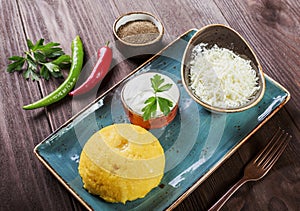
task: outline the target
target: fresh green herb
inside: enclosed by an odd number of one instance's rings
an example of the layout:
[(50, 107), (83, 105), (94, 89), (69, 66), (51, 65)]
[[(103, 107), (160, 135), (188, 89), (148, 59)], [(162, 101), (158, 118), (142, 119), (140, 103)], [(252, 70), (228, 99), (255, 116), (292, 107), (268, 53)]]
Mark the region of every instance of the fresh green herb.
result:
[(147, 105), (142, 109), (144, 122), (145, 121), (150, 119), (150, 118), (155, 116), (157, 109), (158, 106), (160, 110), (165, 116), (169, 114), (170, 110), (171, 107), (172, 109), (173, 103), (173, 102), (168, 99), (161, 97), (157, 96), (157, 93), (162, 92), (169, 90), (172, 86), (172, 84), (163, 84), (164, 80), (160, 75), (156, 74), (149, 80), (151, 80), (151, 84), (154, 94), (155, 95), (147, 99), (147, 100), (143, 103)]
[(24, 71), (23, 75), (26, 79), (39, 80), (41, 76), (48, 81), (51, 76), (55, 78), (62, 77), (61, 69), (63, 69), (69, 66), (71, 62), (71, 57), (65, 54), (61, 48), (59, 43), (51, 42), (44, 44), (44, 39), (39, 39), (34, 45), (31, 40), (27, 39), (27, 45), (29, 50), (24, 53), (24, 57), (18, 56), (13, 56), (8, 59), (14, 62), (8, 65), (7, 71), (11, 73), (16, 71), (20, 72)]
[(72, 55), (72, 63), (68, 76), (64, 82), (55, 90), (43, 98), (31, 104), (23, 106), (23, 109), (28, 110), (35, 109), (47, 106), (56, 102), (62, 99), (72, 90), (76, 83), (80, 75), (82, 69), (83, 63), (84, 54), (83, 45), (80, 37), (76, 36), (71, 45)]

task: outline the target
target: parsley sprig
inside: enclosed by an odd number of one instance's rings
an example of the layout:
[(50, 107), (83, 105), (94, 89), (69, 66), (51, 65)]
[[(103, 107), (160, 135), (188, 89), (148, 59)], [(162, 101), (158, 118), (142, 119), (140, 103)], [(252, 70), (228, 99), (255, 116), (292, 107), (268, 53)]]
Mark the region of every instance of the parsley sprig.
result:
[(39, 80), (41, 76), (48, 81), (51, 76), (55, 78), (62, 77), (61, 69), (67, 68), (71, 61), (71, 57), (65, 54), (61, 48), (59, 43), (51, 42), (44, 44), (44, 39), (39, 39), (34, 45), (31, 40), (27, 39), (27, 45), (29, 50), (24, 52), (24, 57), (18, 56), (13, 56), (8, 59), (14, 62), (8, 65), (7, 71), (11, 73), (16, 71), (20, 72), (24, 71), (23, 75), (25, 79)]
[(142, 109), (144, 122), (150, 119), (151, 117), (155, 117), (156, 111), (158, 106), (160, 110), (165, 116), (168, 115), (171, 110), (169, 109), (173, 107), (173, 102), (168, 99), (158, 96), (157, 93), (162, 92), (169, 90), (172, 86), (172, 84), (163, 84), (164, 80), (160, 75), (156, 74), (150, 79), (151, 81), (151, 86), (153, 90), (154, 96), (148, 98), (148, 99), (143, 103), (147, 105)]

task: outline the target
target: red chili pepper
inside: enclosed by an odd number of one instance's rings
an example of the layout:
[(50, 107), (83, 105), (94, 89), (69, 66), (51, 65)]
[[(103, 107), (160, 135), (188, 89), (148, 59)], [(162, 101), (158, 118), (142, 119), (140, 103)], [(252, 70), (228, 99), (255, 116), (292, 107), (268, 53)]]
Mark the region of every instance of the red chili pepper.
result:
[(74, 96), (86, 93), (92, 89), (99, 83), (101, 82), (108, 72), (111, 64), (112, 58), (112, 51), (108, 46), (109, 42), (107, 42), (106, 45), (98, 50), (98, 59), (90, 75), (84, 83), (76, 89), (69, 93), (70, 96)]

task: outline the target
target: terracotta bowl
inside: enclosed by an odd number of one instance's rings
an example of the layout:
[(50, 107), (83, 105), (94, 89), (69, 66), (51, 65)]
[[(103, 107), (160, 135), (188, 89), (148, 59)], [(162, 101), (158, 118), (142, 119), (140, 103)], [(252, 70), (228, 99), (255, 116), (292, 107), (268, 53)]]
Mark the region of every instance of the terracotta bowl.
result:
[[(145, 55), (153, 55), (159, 51), (162, 47), (162, 39), (164, 32), (164, 27), (162, 23), (157, 17), (152, 14), (145, 12), (138, 11), (136, 12), (132, 12), (125, 14), (122, 15), (116, 19), (113, 25), (113, 33), (116, 40), (116, 45), (119, 51), (120, 50), (125, 56), (130, 57), (137, 57)], [(118, 35), (118, 31), (121, 27), (130, 22), (138, 21), (140, 20), (144, 20), (152, 22), (157, 28), (159, 32), (156, 38), (148, 42), (144, 43), (135, 43), (129, 42), (123, 39)]]
[[(255, 54), (250, 46), (242, 36), (237, 32), (231, 28), (227, 26), (219, 24), (213, 24), (204, 27), (194, 34), (194, 35), (190, 40), (185, 50), (182, 61), (181, 70), (181, 75), (184, 87), (188, 93), (195, 101), (201, 105), (206, 109), (217, 113), (222, 112), (230, 113), (243, 111), (252, 107), (256, 105), (263, 97), (265, 90), (265, 81), (263, 72), (260, 64)], [(213, 45), (217, 44), (221, 48), (226, 48), (233, 51), (236, 54), (245, 59), (250, 60), (250, 64), (255, 71), (258, 78), (258, 82), (259, 90), (255, 92), (250, 101), (238, 107), (232, 107), (228, 108), (224, 107), (216, 107), (202, 101), (200, 97), (194, 94), (194, 91), (192, 90), (190, 85), (191, 83), (189, 75), (190, 73), (190, 68), (189, 63), (191, 59), (192, 49), (200, 43), (208, 43), (207, 48), (211, 48)]]
[[(180, 95), (179, 89), (173, 80), (167, 76), (159, 73), (153, 72), (147, 72), (139, 75), (128, 81), (123, 87), (121, 93), (121, 100), (126, 113), (129, 119), (132, 124), (138, 125), (146, 129), (150, 129), (161, 128), (167, 125), (175, 118), (177, 114)], [(164, 79), (166, 83), (171, 83), (172, 85), (171, 89), (163, 95), (161, 93), (160, 96), (168, 99), (173, 102), (173, 106), (170, 112), (166, 116), (158, 111), (158, 115), (145, 121), (143, 118), (143, 112), (140, 110), (145, 106), (144, 101), (153, 95), (150, 79), (156, 74), (161, 75)]]

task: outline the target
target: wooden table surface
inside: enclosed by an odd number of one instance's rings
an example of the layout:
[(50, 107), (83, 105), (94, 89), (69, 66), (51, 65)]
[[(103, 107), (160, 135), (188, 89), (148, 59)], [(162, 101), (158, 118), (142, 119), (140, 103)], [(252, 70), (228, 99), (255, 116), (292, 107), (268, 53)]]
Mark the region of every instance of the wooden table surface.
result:
[[(5, 70), (9, 62), (8, 58), (13, 55), (21, 55), (26, 49), (26, 39), (38, 40), (43, 37), (46, 42), (54, 41), (59, 42), (67, 54), (71, 54), (70, 43), (77, 34), (82, 38), (85, 51), (85, 62), (95, 55), (96, 50), (108, 40), (113, 41), (112, 24), (119, 15), (132, 11), (146, 11), (152, 13), (161, 19), (165, 27), (164, 44), (168, 43), (191, 28), (199, 28), (212, 23), (222, 23), (230, 26), (239, 32), (253, 47), (266, 73), (289, 90), (291, 94), (291, 100), (244, 144), (220, 167), (193, 192), (174, 209), (177, 210), (207, 210), (232, 185), (242, 176), (244, 166), (266, 143), (266, 141), (278, 127), (286, 129), (293, 137), (286, 150), (272, 169), (261, 181), (248, 183), (241, 187), (224, 206), (222, 210), (300, 210), (300, 132), (300, 117), (299, 113), (300, 101), (300, 2), (296, 0), (250, 0), (242, 1), (234, 0), (224, 1), (177, 0), (173, 1), (147, 0), (126, 0), (122, 1), (112, 0), (103, 1), (97, 0), (76, 1), (50, 0), (0, 0), (0, 71), (0, 176), (1, 180), (0, 199), (0, 210), (86, 210), (83, 206), (77, 201), (37, 159), (33, 152), (33, 148), (62, 124), (73, 116), (72, 97), (67, 97), (59, 102), (45, 108), (28, 111), (22, 110), (22, 105), (35, 101), (58, 87), (63, 79), (35, 82), (25, 80), (22, 75), (17, 73), (10, 74)], [(114, 58), (118, 64), (103, 82), (98, 93), (100, 94), (119, 81), (143, 62), (139, 60), (127, 60), (114, 48)], [(65, 70), (64, 75), (69, 74)]]

